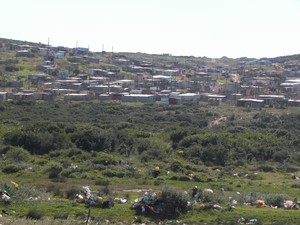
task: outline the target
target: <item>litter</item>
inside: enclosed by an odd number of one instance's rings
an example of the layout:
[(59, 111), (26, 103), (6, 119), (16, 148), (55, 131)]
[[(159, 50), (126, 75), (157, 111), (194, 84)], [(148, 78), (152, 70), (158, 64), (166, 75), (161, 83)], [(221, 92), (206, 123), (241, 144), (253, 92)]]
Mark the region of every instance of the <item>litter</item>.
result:
[(10, 196), (3, 192), (1, 194), (1, 199), (5, 201), (6, 202), (7, 202), (11, 199)]
[(10, 181), (11, 183), (14, 187), (14, 188), (18, 189), (18, 185), (19, 186), (16, 182), (12, 181)]
[(134, 202), (132, 202), (131, 208), (136, 210), (139, 211), (144, 214), (147, 213), (152, 213), (157, 214), (159, 213), (161, 209), (160, 210), (161, 205), (156, 193), (150, 194), (147, 192), (145, 192), (144, 195), (134, 200)]
[(249, 219), (248, 222), (252, 223), (256, 223), (257, 221), (257, 219), (253, 218), (255, 219)]
[(83, 196), (80, 194), (76, 194), (76, 198), (79, 199), (83, 199)]
[(91, 192), (89, 186), (83, 186), (83, 192), (87, 198), (90, 196)]
[(213, 204), (213, 209), (221, 209), (223, 208), (219, 205), (215, 204), (214, 206)]
[(256, 206), (260, 207), (265, 205), (265, 202), (262, 200), (257, 200), (256, 202)]
[[(109, 208), (113, 206), (114, 206), (114, 200), (109, 199), (107, 200), (106, 200), (99, 196), (93, 196), (89, 187), (90, 186), (83, 186), (83, 190), (79, 193), (76, 194), (75, 198), (77, 203), (86, 203), (84, 204), (88, 207), (94, 206), (92, 207)], [(125, 201), (123, 198), (122, 200), (116, 198), (116, 201), (119, 201), (120, 203)]]
[(238, 201), (237, 203), (237, 200), (232, 200), (232, 204), (237, 205)]
[(235, 206), (229, 206), (228, 209), (230, 211), (232, 211), (236, 209)]
[(115, 203), (122, 203), (123, 204), (127, 202), (129, 200), (124, 197), (120, 198), (116, 197), (114, 200)]
[(288, 209), (292, 209), (295, 205), (293, 201), (288, 200), (284, 202), (284, 208)]
[(213, 194), (214, 193), (212, 189), (204, 189), (203, 192), (205, 192)]

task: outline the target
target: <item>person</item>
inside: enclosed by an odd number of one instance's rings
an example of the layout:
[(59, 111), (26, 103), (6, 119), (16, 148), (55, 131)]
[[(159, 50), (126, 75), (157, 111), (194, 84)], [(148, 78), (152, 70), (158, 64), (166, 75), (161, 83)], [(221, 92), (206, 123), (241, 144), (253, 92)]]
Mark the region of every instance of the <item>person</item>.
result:
[(224, 194), (224, 188), (220, 188), (221, 195), (222, 194)]
[(192, 197), (194, 198), (198, 193), (198, 187), (196, 186), (194, 186), (192, 190)]

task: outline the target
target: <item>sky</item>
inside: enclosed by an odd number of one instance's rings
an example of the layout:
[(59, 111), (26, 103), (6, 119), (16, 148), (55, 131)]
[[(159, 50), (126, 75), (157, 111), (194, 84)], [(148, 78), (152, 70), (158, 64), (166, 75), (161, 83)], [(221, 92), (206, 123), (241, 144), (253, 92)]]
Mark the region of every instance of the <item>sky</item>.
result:
[(153, 54), (162, 54), (167, 53), (176, 56), (189, 56), (219, 58), (224, 56), (232, 58), (246, 57), (257, 58), (300, 54), (300, 0), (0, 0), (0, 37), (5, 38), (33, 42), (39, 42), (47, 44), (49, 39), (51, 46), (82, 47), (89, 47), (91, 51), (138, 52)]

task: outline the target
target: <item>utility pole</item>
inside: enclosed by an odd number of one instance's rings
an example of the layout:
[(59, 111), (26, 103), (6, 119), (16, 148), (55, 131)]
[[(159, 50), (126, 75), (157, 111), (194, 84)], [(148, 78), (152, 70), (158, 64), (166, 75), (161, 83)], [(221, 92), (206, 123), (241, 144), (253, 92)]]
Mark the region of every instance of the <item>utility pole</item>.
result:
[(76, 41), (76, 45), (75, 54), (77, 56), (78, 43), (78, 41)]

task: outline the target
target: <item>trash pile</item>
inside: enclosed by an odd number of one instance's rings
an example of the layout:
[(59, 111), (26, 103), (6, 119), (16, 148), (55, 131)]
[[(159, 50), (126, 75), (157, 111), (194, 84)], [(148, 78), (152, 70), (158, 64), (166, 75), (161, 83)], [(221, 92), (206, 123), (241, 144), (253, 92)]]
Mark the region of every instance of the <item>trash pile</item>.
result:
[(224, 188), (220, 188), (220, 196), (216, 197), (215, 192), (211, 189), (204, 189), (202, 190), (195, 186), (192, 189), (191, 194), (192, 200), (190, 204), (193, 205), (197, 205), (198, 208), (202, 210), (216, 209), (222, 209), (215, 203), (218, 203), (218, 198), (222, 198), (224, 199), (228, 197), (227, 210), (233, 210), (235, 209), (234, 205), (251, 206), (255, 206), (259, 208), (267, 207), (277, 209), (275, 208), (294, 209), (300, 209), (300, 202), (296, 199), (293, 201), (288, 199), (291, 197), (285, 195), (276, 194), (270, 195), (269, 194), (263, 195), (258, 195), (257, 197), (255, 193), (250, 193), (250, 195), (245, 195), (239, 192), (231, 193), (232, 195), (230, 196), (226, 193)]
[(18, 189), (18, 184), (16, 182), (12, 181), (11, 180), (11, 185), (9, 185), (6, 183), (5, 183), (3, 188), (0, 189), (0, 195), (1, 199), (5, 202), (9, 202), (11, 199), (11, 194), (14, 189)]
[(90, 194), (92, 193), (89, 186), (85, 186), (81, 187), (83, 188), (81, 192), (77, 194), (76, 195), (76, 201), (80, 203), (84, 203), (87, 207), (91, 207), (108, 208), (113, 207), (115, 203), (117, 203), (122, 204), (127, 202), (129, 200), (128, 199), (124, 197), (118, 198), (120, 197), (113, 198), (109, 196), (105, 198), (99, 195), (99, 194), (94, 195)]
[(174, 218), (188, 211), (189, 207), (188, 201), (190, 198), (187, 192), (177, 191), (173, 189), (169, 188), (165, 188), (159, 193), (154, 192), (150, 193), (151, 192), (146, 192), (132, 202), (131, 207), (132, 209), (136, 210), (136, 213), (141, 215), (158, 217), (161, 218)]
[(136, 199), (132, 203), (131, 208), (136, 210), (138, 214), (160, 214), (158, 213), (162, 210), (161, 207), (160, 202), (156, 193), (157, 192), (151, 193), (145, 192), (143, 195)]

